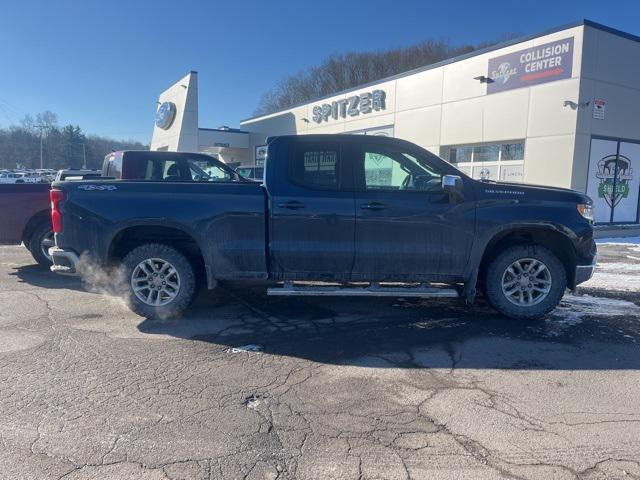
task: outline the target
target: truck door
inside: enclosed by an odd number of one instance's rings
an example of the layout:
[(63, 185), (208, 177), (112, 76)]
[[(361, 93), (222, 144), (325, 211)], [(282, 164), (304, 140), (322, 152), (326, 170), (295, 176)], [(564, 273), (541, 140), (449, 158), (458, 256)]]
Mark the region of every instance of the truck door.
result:
[[(349, 278), (353, 264), (354, 254), (355, 204), (353, 188), (351, 162), (346, 162), (341, 143), (336, 142), (296, 140), (289, 143), (287, 148), (281, 148), (277, 155), (281, 157), (270, 164), (272, 177), (268, 177), (270, 211), (270, 226), (269, 245), (271, 262), (270, 271), (281, 278), (344, 280)], [(278, 178), (274, 178), (273, 169), (278, 169)]]
[(399, 146), (373, 142), (362, 146), (355, 162), (356, 205), (355, 256), (353, 279), (380, 280), (453, 280), (462, 275), (469, 256), (473, 238), (475, 219), (475, 210), (471, 192), (467, 192), (467, 201), (461, 202), (450, 199), (440, 186), (444, 171), (425, 153), (417, 150), (405, 151)]

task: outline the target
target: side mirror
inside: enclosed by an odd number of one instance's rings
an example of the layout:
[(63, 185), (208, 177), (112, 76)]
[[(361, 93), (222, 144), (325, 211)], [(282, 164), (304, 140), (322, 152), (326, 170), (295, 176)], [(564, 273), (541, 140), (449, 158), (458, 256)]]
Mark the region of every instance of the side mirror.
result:
[(451, 193), (458, 193), (462, 191), (463, 187), (463, 183), (461, 177), (456, 175), (444, 175), (442, 178), (442, 187), (444, 191)]
[(460, 201), (464, 198), (462, 193), (463, 187), (463, 182), (461, 177), (456, 175), (444, 175), (442, 178), (442, 182), (441, 184), (443, 191), (449, 194), (451, 200), (456, 201)]

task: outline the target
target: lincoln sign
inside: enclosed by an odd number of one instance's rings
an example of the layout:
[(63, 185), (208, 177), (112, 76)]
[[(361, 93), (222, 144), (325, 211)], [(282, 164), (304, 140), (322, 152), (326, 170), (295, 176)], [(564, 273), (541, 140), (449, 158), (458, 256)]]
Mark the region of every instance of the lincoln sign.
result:
[(382, 90), (374, 90), (371, 92), (366, 92), (343, 99), (314, 106), (312, 110), (313, 116), (313, 122), (320, 123), (327, 121), (331, 118), (335, 120), (339, 118), (354, 117), (361, 114), (365, 114), (386, 109), (386, 93)]
[(489, 59), (488, 68), (489, 81), (486, 88), (488, 94), (539, 84), (562, 79), (570, 78), (572, 74), (573, 50), (574, 39), (572, 37)]

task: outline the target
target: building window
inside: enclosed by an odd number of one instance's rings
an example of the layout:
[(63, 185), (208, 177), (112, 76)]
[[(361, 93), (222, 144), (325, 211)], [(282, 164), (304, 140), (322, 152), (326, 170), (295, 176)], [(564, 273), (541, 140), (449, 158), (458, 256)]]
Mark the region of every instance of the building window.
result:
[(339, 149), (326, 146), (318, 148), (304, 145), (299, 147), (295, 152), (290, 161), (289, 168), (289, 177), (295, 183), (301, 184), (311, 188), (329, 189), (338, 190)]
[(458, 163), (471, 162), (473, 154), (473, 147), (466, 147), (444, 147), (445, 148), (449, 148), (447, 160), (453, 163)]
[(473, 148), (473, 155), (472, 162), (498, 162), (500, 157), (500, 145), (481, 145)]
[(524, 160), (524, 142), (520, 143), (510, 143), (501, 145), (501, 160), (505, 161), (508, 160)]
[(461, 170), (476, 179), (487, 180), (496, 180), (516, 182), (523, 182), (524, 152), (524, 140), (501, 143), (488, 143), (469, 145), (441, 146), (441, 157), (454, 164)]

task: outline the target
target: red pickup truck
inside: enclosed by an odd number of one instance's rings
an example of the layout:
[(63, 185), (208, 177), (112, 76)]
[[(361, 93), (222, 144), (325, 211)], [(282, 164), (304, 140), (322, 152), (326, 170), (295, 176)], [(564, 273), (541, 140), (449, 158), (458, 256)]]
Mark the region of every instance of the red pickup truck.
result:
[[(120, 151), (110, 153), (105, 157), (102, 172), (86, 170), (60, 170), (56, 177), (56, 181), (89, 179), (98, 176), (121, 180), (151, 181), (162, 175), (168, 176), (177, 181), (189, 179), (193, 177), (233, 177), (238, 175), (221, 162), (209, 155), (193, 153), (138, 151)], [(0, 184), (0, 244), (15, 244), (24, 243), (38, 263), (48, 268), (52, 263), (48, 250), (54, 243), (50, 214), (49, 184)], [(148, 169), (148, 165), (156, 165), (158, 158), (167, 169), (163, 172)]]
[(50, 215), (49, 184), (0, 184), (0, 244), (18, 244), (23, 242), (38, 263), (47, 267), (51, 265), (51, 260), (48, 253), (48, 248), (54, 245)]
[[(45, 183), (17, 183), (15, 184), (0, 184), (0, 244), (16, 244), (23, 243), (38, 263), (48, 269), (52, 263), (48, 249), (54, 245), (53, 231), (51, 227), (49, 189), (51, 184)], [(56, 177), (56, 181), (75, 179), (85, 179), (101, 175), (99, 171), (81, 170), (60, 170)]]

